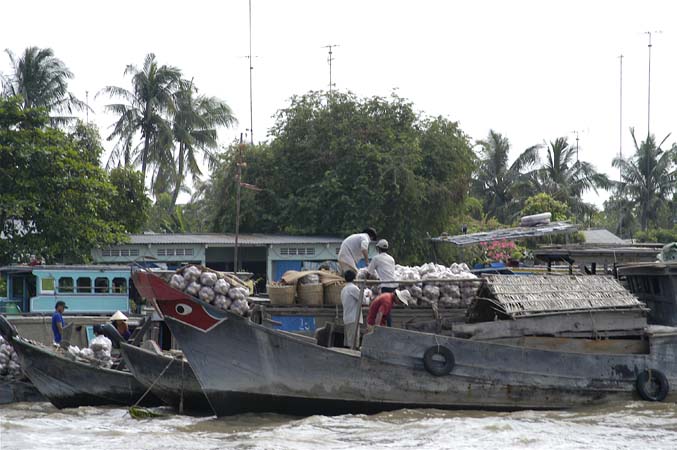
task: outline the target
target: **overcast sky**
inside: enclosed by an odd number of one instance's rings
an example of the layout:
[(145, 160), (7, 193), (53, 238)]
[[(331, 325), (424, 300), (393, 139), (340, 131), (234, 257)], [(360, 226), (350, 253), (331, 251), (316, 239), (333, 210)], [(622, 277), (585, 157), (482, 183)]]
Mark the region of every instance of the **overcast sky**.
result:
[[(653, 37), (651, 130), (660, 138), (677, 129), (674, 110), (677, 101), (677, 31), (669, 26), (676, 20), (677, 5), (670, 1), (458, 1), (252, 0), (254, 72), (254, 138), (264, 140), (276, 109), (286, 106), (291, 95), (328, 88), (327, 44), (339, 44), (334, 53), (334, 80), (337, 89), (352, 91), (361, 96), (398, 94), (411, 100), (419, 111), (459, 121), (463, 130), (474, 139), (483, 138), (492, 128), (510, 137), (514, 156), (525, 147), (566, 135), (575, 143), (574, 130), (580, 131), (580, 156), (617, 179), (610, 162), (619, 153), (619, 55), (623, 53), (623, 151), (628, 155), (633, 149), (628, 127), (635, 126), (639, 137), (647, 135), (647, 31), (662, 30)], [(146, 53), (155, 52), (160, 62), (177, 66), (205, 93), (227, 100), (240, 122), (238, 126), (220, 133), (225, 144), (249, 127), (248, 41), (247, 0), (213, 1), (24, 1), (3, 3), (0, 46), (18, 53), (27, 46), (51, 47), (76, 75), (70, 89), (84, 101), (86, 90), (96, 114), (91, 117), (106, 135), (113, 118), (102, 111), (107, 98), (92, 98), (103, 85), (130, 86), (122, 74), (127, 63), (141, 64)], [(607, 194), (589, 195), (587, 200), (600, 204)], [(0, 71), (8, 71), (8, 59), (0, 58)]]

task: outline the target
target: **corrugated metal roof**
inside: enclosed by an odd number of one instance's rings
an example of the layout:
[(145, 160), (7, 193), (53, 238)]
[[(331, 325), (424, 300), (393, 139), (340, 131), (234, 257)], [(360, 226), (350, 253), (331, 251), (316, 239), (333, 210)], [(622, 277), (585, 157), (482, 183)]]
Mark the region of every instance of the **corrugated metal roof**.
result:
[(621, 245), (626, 244), (629, 242), (622, 239), (614, 234), (608, 230), (604, 229), (589, 229), (585, 230), (581, 230), (585, 237), (585, 244), (616, 244)]
[(11, 272), (15, 273), (22, 272), (31, 272), (35, 270), (70, 271), (104, 271), (108, 270), (112, 271), (131, 270), (130, 265), (69, 265), (59, 264), (57, 265), (37, 265), (33, 266), (25, 265), (9, 265), (0, 267), (0, 272)]
[(577, 226), (564, 222), (554, 222), (547, 225), (532, 227), (520, 227), (501, 229), (483, 232), (452, 236), (441, 236), (431, 240), (435, 242), (445, 242), (453, 244), (460, 247), (478, 244), (485, 242), (531, 238), (537, 238), (554, 234), (566, 234), (576, 232)]
[[(145, 245), (150, 244), (154, 245), (177, 244), (223, 246), (234, 246), (235, 242), (235, 234), (229, 234), (208, 233), (196, 234), (184, 234), (180, 233), (154, 234), (135, 234), (129, 235), (130, 239), (130, 244)], [(253, 234), (240, 234), (239, 239), (239, 245), (246, 246), (280, 245), (321, 244), (340, 244), (343, 239), (339, 237), (331, 236), (299, 236), (251, 233)]]

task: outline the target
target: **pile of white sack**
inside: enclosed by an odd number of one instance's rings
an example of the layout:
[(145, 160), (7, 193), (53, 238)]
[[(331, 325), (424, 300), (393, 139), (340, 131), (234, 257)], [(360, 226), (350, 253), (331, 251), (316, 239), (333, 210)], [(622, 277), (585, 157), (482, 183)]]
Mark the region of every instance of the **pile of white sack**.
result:
[(174, 288), (185, 292), (189, 294), (224, 310), (228, 310), (234, 313), (245, 316), (249, 313), (250, 309), (247, 299), (249, 295), (249, 290), (245, 287), (232, 285), (227, 281), (227, 277), (223, 273), (206, 270), (201, 270), (198, 266), (190, 265), (176, 271), (170, 280), (170, 285)]
[(21, 378), (22, 374), (17, 353), (16, 353), (11, 345), (0, 335), (0, 378), (7, 378), (12, 379)]
[[(434, 304), (441, 307), (456, 308), (466, 308), (476, 295), (481, 283), (478, 277), (472, 273), (467, 265), (454, 263), (450, 267), (430, 262), (419, 266), (406, 266), (396, 265), (395, 272), (396, 281), (414, 281), (419, 282), (414, 284), (401, 284), (399, 288), (409, 290), (416, 304), (424, 306)], [(365, 269), (361, 269), (358, 278), (363, 279), (371, 278)]]
[(107, 337), (100, 335), (92, 339), (88, 348), (81, 349), (77, 346), (69, 346), (67, 355), (76, 360), (84, 361), (98, 367), (108, 368), (112, 368), (112, 358), (111, 354), (112, 346), (112, 342)]

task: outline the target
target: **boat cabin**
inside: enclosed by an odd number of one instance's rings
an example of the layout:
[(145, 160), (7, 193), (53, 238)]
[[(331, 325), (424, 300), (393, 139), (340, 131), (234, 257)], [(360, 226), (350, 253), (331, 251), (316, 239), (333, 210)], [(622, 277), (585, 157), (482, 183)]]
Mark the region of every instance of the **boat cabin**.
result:
[(658, 325), (677, 326), (677, 261), (658, 262), (622, 265), (617, 270), (620, 281), (624, 283), (628, 289), (650, 308), (648, 319), (649, 323)]
[(64, 300), (68, 307), (68, 314), (108, 314), (117, 311), (130, 312), (130, 296), (134, 291), (131, 279), (131, 270), (129, 266), (63, 265), (40, 265), (36, 266), (20, 265), (0, 267), (0, 273), (6, 284), (6, 293), (0, 293), (0, 313), (13, 314), (38, 313), (52, 313), (56, 301)]

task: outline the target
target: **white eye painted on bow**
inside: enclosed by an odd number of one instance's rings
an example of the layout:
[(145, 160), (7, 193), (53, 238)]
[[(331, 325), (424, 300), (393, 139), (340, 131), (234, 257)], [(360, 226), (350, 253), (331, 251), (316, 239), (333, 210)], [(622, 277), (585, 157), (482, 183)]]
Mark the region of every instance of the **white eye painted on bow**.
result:
[(176, 305), (175, 309), (177, 313), (184, 316), (188, 315), (192, 312), (192, 308), (188, 305), (184, 304), (180, 304)]

